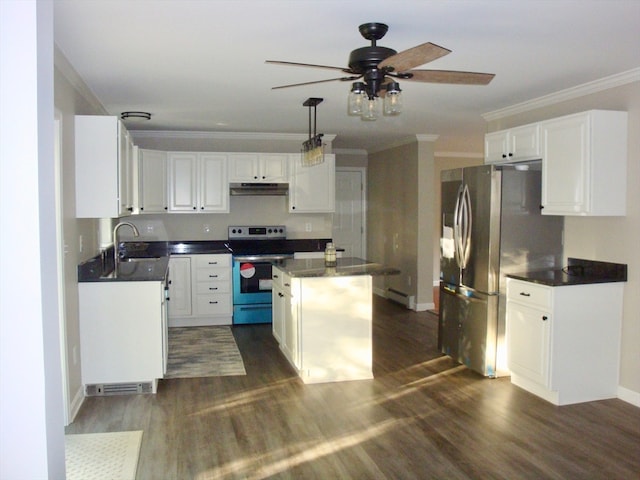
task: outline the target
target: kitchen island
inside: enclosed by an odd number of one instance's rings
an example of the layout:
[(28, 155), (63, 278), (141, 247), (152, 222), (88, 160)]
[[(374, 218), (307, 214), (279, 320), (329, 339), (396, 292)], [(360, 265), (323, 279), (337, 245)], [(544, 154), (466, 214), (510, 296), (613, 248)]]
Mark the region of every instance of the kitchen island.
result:
[(339, 258), (335, 266), (325, 266), (324, 259), (288, 259), (273, 265), (273, 334), (285, 356), (305, 383), (317, 383), (369, 379), (373, 378), (372, 367), (372, 277), (376, 275), (392, 275), (401, 273), (397, 269), (361, 259), (351, 258)]

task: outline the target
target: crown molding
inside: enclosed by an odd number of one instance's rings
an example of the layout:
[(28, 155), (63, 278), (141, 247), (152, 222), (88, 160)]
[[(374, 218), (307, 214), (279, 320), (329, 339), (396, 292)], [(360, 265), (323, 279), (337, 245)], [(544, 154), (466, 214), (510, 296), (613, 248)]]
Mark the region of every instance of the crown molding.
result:
[[(272, 133), (244, 132), (224, 132), (202, 131), (183, 131), (161, 130), (129, 130), (129, 133), (135, 138), (154, 138), (177, 139), (203, 139), (226, 140), (250, 140), (271, 141), (275, 140), (294, 141), (304, 141), (308, 139), (308, 135), (304, 134)], [(324, 134), (323, 136), (328, 142), (332, 142), (336, 136), (335, 134)]]
[(440, 136), (436, 134), (417, 134), (413, 137), (406, 137), (382, 146), (373, 149), (368, 152), (369, 154), (378, 153), (382, 151), (388, 150), (405, 145), (412, 143), (416, 141), (420, 142), (422, 141), (435, 142)]
[(552, 105), (609, 89), (640, 81), (640, 68), (636, 68), (631, 70), (610, 76), (537, 98), (487, 113), (481, 114), (485, 121), (492, 121), (544, 107)]
[(97, 97), (80, 76), (57, 45), (54, 45), (54, 68), (58, 70), (79, 94), (92, 108), (95, 111), (108, 116), (108, 113)]
[(350, 155), (366, 155), (368, 154), (367, 150), (363, 149), (358, 149), (338, 148), (334, 148), (331, 152), (335, 154)]

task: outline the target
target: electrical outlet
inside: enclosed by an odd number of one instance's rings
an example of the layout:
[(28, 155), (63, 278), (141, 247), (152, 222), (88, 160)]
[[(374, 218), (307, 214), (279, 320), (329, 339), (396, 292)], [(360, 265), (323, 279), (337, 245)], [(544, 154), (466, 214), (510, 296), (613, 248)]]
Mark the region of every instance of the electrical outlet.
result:
[(74, 346), (72, 351), (72, 355), (73, 365), (77, 365), (78, 358), (77, 357), (77, 346)]
[(311, 232), (312, 230), (312, 224), (311, 222), (307, 222), (306, 224), (305, 222), (305, 231), (307, 232)]
[(407, 285), (410, 286), (411, 286), (412, 282), (412, 280), (411, 276), (408, 276), (407, 279)]
[(79, 235), (79, 253), (83, 253), (84, 248), (83, 241), (83, 235)]
[(204, 224), (203, 227), (203, 232), (205, 233), (209, 233), (211, 232), (211, 228), (210, 225), (206, 224)]
[(154, 225), (150, 223), (146, 225), (146, 231), (149, 235), (150, 234), (154, 232)]

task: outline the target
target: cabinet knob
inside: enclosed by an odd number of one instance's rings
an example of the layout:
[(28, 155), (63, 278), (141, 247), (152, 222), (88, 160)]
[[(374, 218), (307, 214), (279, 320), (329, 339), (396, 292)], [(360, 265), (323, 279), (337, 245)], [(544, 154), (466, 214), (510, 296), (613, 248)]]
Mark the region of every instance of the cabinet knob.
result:
[(507, 158), (507, 155), (506, 154), (502, 154), (502, 158)]
[(254, 179), (258, 179), (258, 176), (254, 176)]
[(164, 210), (168, 210), (168, 207), (166, 206), (165, 205)]
[(204, 206), (201, 206), (201, 210), (204, 210)]
[(511, 157), (513, 156), (513, 153), (509, 153), (508, 156)]
[(542, 316), (542, 320), (544, 321), (548, 320), (548, 317), (546, 316)]
[(144, 211), (144, 207), (141, 206), (140, 209), (140, 211)]
[(198, 208), (195, 206), (193, 206), (193, 210), (196, 210)]

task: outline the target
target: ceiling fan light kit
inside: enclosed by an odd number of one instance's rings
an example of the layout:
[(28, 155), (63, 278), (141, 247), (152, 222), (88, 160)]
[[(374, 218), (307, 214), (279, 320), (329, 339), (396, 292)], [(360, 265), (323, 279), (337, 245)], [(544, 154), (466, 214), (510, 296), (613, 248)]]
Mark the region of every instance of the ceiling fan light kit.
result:
[(338, 70), (351, 76), (273, 87), (277, 89), (334, 81), (354, 81), (348, 97), (348, 115), (359, 116), (364, 120), (374, 120), (379, 117), (380, 105), (380, 96), (384, 97), (383, 114), (390, 116), (400, 115), (403, 102), (399, 83), (394, 79), (401, 79), (417, 82), (465, 85), (486, 85), (494, 78), (494, 74), (471, 72), (436, 70), (412, 70), (416, 67), (430, 62), (450, 53), (448, 49), (429, 42), (424, 43), (398, 53), (393, 49), (376, 45), (377, 41), (384, 37), (388, 30), (387, 24), (371, 22), (360, 25), (359, 30), (362, 36), (371, 42), (370, 46), (355, 49), (350, 54), (347, 68), (282, 61), (267, 60), (266, 63), (293, 66), (297, 66)]

